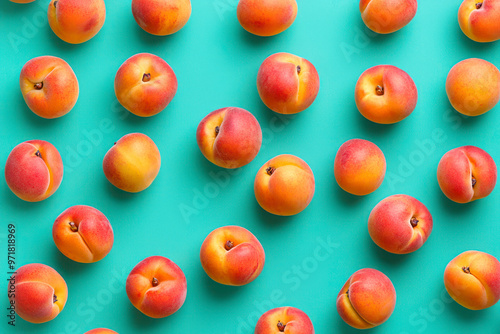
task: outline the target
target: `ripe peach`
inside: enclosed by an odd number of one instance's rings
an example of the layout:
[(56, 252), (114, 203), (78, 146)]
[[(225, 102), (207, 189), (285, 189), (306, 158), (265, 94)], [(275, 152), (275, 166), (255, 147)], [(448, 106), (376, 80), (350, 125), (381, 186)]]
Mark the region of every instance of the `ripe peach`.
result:
[(500, 2), (493, 0), (464, 0), (459, 8), (458, 19), (460, 27), (465, 35), (477, 42), (492, 42), (500, 39), (500, 26), (498, 23), (500, 20)]
[(36, 114), (41, 117), (50, 119), (60, 117), (66, 114), (73, 108), (77, 101), (79, 93), (79, 87), (77, 78), (71, 67), (63, 60), (59, 58), (50, 56), (42, 56), (31, 59), (23, 66), (20, 76), (20, 85), (22, 94), (25, 101), (29, 108)]
[(14, 194), (25, 201), (32, 202), (36, 202), (41, 201), (51, 196), (58, 188), (62, 181), (63, 175), (63, 163), (60, 155), (56, 148), (48, 142), (41, 140), (31, 140), (19, 144), (12, 150), (8, 157), (5, 168), (5, 176), (7, 184)]
[(394, 66), (388, 65), (379, 65), (371, 68), (365, 71), (360, 77), (355, 88), (355, 101), (358, 109), (362, 115), (370, 121), (382, 124), (389, 124), (398, 122), (404, 119), (410, 115), (416, 107), (418, 96), (417, 89), (413, 80), (406, 72)]
[(23, 4), (34, 2), (36, 0), (10, 0), (11, 2)]
[(178, 84), (175, 74), (171, 67), (161, 58), (152, 54), (146, 53), (141, 53), (133, 56), (126, 60), (120, 67), (116, 74), (114, 87), (117, 98), (121, 105), (128, 110), (138, 116), (147, 117), (155, 115), (165, 109), (175, 96)]
[(496, 66), (489, 62), (481, 59), (471, 58), (462, 61), (456, 64), (449, 72), (446, 82), (446, 91), (451, 104), (459, 112), (468, 116), (477, 116), (485, 113), (494, 108), (500, 99), (500, 72)]
[(319, 91), (320, 84), (318, 74), (312, 63), (305, 59), (288, 53), (277, 53), (268, 57), (262, 64), (258, 72), (257, 81), (257, 86), (260, 97), (266, 106), (273, 111), (283, 114), (293, 114), (298, 113), (308, 108), (314, 101)]
[(262, 133), (261, 128), (256, 118), (249, 112), (241, 108), (229, 107), (216, 110), (207, 115), (199, 124), (196, 135), (198, 145), (203, 155), (211, 162), (221, 167), (228, 168), (239, 168), (251, 162), (256, 156), (260, 149), (262, 141)]
[(297, 214), (304, 210), (309, 204), (314, 196), (315, 188), (315, 181), (313, 173), (307, 163), (301, 159), (292, 155), (284, 154), (275, 157), (264, 164), (257, 173), (254, 184), (254, 190), (256, 198), (260, 206), (265, 210), (273, 214), (283, 216), (289, 216)]
[(360, 9), (362, 18), (367, 27), (379, 34), (386, 34), (394, 32), (409, 24), (416, 14), (418, 5), (416, 0), (360, 0)]
[(63, 309), (67, 300), (68, 292), (67, 286), (64, 280), (57, 271), (46, 265), (42, 264), (32, 263), (23, 266), (17, 269), (16, 273), (9, 279), (9, 294), (10, 304), (15, 306), (15, 310), (18, 315), (25, 320), (34, 323), (42, 323), (47, 322), (55, 318)]
[(188, 21), (190, 17), (192, 9), (190, 0), (132, 0), (132, 11), (134, 18), (139, 26), (148, 33), (155, 35), (163, 36), (172, 34), (180, 30)]
[(113, 185), (122, 190), (129, 192), (139, 192), (149, 187), (156, 177), (160, 169), (161, 163), (161, 158), (159, 150), (153, 141), (146, 135), (139, 133), (132, 133), (121, 137), (106, 154), (103, 161), (103, 169), (106, 177)]
[(243, 28), (253, 34), (260, 36), (271, 36), (279, 34), (289, 28), (293, 23), (296, 17), (298, 8), (297, 5), (296, 0), (240, 0), (237, 7), (237, 18)]
[(371, 212), (368, 221), (368, 227), (369, 233), (373, 241), (380, 247), (389, 252), (397, 254), (404, 254), (416, 251), (423, 245), (432, 231), (433, 223), (432, 217), (426, 206), (413, 197), (405, 195), (394, 195), (386, 198), (377, 204)]
[(383, 152), (373, 143), (369, 141), (360, 139), (353, 139), (344, 143), (339, 149), (336, 155), (334, 165), (334, 173), (337, 182), (342, 189), (352, 194), (360, 196), (369, 194), (375, 191), (382, 184), (386, 170), (386, 161)]
[(112, 228), (106, 216), (98, 210), (92, 207), (83, 205), (77, 205), (69, 208), (59, 215), (53, 225), (53, 239), (58, 249), (67, 257), (75, 261), (83, 263), (90, 263), (99, 261), (109, 253), (113, 245), (114, 237)]
[(352, 275), (342, 288), (337, 297), (337, 310), (342, 319), (349, 325), (358, 329), (368, 329), (382, 324), (390, 317), (395, 307), (396, 301), (396, 291), (390, 279), (380, 271), (373, 269), (366, 268), (357, 271)]
[(452, 298), (458, 303), (464, 307), (473, 310), (481, 310), (492, 306), (500, 300), (500, 263), (493, 255), (478, 251), (466, 251), (455, 258), (447, 265), (444, 275), (444, 281), (446, 289)]
[(260, 274), (264, 266), (265, 260), (265, 254), (262, 246), (256, 237), (249, 231), (244, 228), (237, 226), (225, 226), (212, 231), (206, 238), (201, 246), (200, 255), (201, 264), (207, 275), (215, 281), (221, 284), (236, 286), (246, 285), (256, 279)]
[(104, 24), (106, 15), (105, 5), (103, 0), (88, 0), (84, 1), (76, 0), (51, 0), (48, 9), (48, 21), (50, 26), (55, 34), (64, 41), (73, 44), (79, 44), (87, 41), (94, 37), (100, 30)]
[(112, 330), (103, 328), (96, 328), (98, 329), (94, 329), (87, 332), (84, 334), (118, 334), (118, 333)]
[(128, 297), (133, 305), (140, 311), (151, 318), (161, 318), (169, 316), (178, 311), (182, 306), (186, 298), (187, 290), (187, 284), (185, 276), (183, 272), (173, 261), (161, 256), (151, 256), (138, 263), (133, 269), (126, 280), (126, 290)]
[(256, 325), (255, 334), (267, 334), (283, 332), (290, 334), (315, 334), (313, 325), (308, 315), (299, 309), (292, 307), (280, 307), (268, 311), (260, 317)]
[(467, 203), (488, 196), (493, 190), (496, 184), (497, 176), (497, 170), (496, 165), (492, 157), (486, 151), (474, 146), (463, 146), (452, 150), (446, 153), (440, 160), (437, 171), (437, 176), (440, 188), (449, 199), (458, 203)]

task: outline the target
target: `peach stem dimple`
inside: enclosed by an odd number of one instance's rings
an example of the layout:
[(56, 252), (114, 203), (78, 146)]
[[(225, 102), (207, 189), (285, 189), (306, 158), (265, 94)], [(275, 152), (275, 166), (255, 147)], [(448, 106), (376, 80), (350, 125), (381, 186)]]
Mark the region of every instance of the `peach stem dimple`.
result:
[(70, 227), (71, 231), (76, 232), (78, 231), (78, 228), (74, 222), (69, 222)]
[(56, 303), (58, 300), (56, 295), (54, 293), (53, 298), (53, 303)]
[(272, 175), (276, 170), (276, 168), (274, 167), (270, 167), (272, 166), (268, 167), (266, 170), (266, 172), (268, 175)]
[(377, 85), (375, 90), (377, 95), (381, 96), (384, 95), (384, 88), (382, 86), (378, 85)]
[(476, 185), (477, 181), (473, 176), (471, 180), (472, 185), (473, 189), (475, 185)]
[(476, 3), (475, 7), (477, 8), (475, 9), (480, 9), (482, 6), (482, 2), (477, 2), (479, 3)]
[(282, 332), (286, 331), (285, 330), (286, 325), (284, 324), (280, 321), (279, 320), (277, 326), (279, 331)]
[(412, 227), (416, 227), (418, 224), (419, 220), (414, 217), (412, 217), (410, 221), (410, 223)]
[(54, 2), (53, 4), (56, 9), (57, 5), (58, 1), (54, 1)]
[(215, 127), (215, 131), (216, 137), (218, 135), (220, 131), (220, 127), (218, 126)]
[(155, 287), (159, 285), (159, 282), (157, 278), (155, 277), (153, 277), (152, 282), (152, 286)]
[(142, 79), (143, 82), (149, 82), (151, 79), (151, 74), (149, 73), (144, 73)]
[(463, 273), (470, 274), (470, 267), (462, 267), (462, 270), (465, 272)]
[(297, 70), (297, 74), (300, 74), (301, 72), (301, 66), (299, 65), (297, 65), (296, 70)]
[(40, 83), (36, 83), (35, 82), (34, 87), (36, 90), (41, 90), (43, 87), (43, 82), (38, 82)]
[(35, 153), (35, 157), (36, 156), (41, 158), (41, 154), (39, 150), (38, 149)]
[(228, 240), (225, 244), (224, 247), (227, 251), (231, 250), (234, 246), (234, 243), (232, 241)]

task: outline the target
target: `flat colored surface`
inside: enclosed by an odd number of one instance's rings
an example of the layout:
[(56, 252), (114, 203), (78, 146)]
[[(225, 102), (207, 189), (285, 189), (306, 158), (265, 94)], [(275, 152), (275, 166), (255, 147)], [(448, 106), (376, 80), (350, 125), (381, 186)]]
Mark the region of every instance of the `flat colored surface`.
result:
[[(147, 34), (134, 22), (129, 1), (106, 0), (107, 16), (103, 29), (89, 42), (79, 45), (66, 44), (54, 35), (46, 20), (47, 0), (24, 5), (2, 1), (0, 8), (0, 163), (2, 171), (9, 152), (16, 144), (29, 139), (47, 139), (59, 149), (66, 167), (62, 185), (52, 197), (40, 203), (25, 203), (12, 194), (3, 179), (0, 183), (1, 274), (7, 289), (6, 247), (8, 222), (16, 224), (16, 265), (38, 262), (52, 266), (66, 279), (70, 295), (64, 311), (52, 322), (36, 326), (17, 317), (15, 329), (7, 325), (7, 296), (2, 297), (0, 333), (81, 333), (97, 327), (108, 327), (120, 333), (252, 333), (258, 317), (270, 308), (287, 305), (298, 307), (310, 315), (317, 333), (356, 333), (339, 318), (335, 305), (336, 295), (353, 271), (366, 267), (376, 268), (390, 277), (398, 293), (395, 312), (385, 324), (368, 332), (378, 333), (449, 333), (456, 332), (497, 333), (500, 328), (500, 304), (480, 312), (470, 311), (451, 301), (444, 288), (443, 274), (446, 263), (465, 250), (482, 250), (500, 258), (499, 188), (487, 198), (468, 205), (454, 204), (441, 193), (436, 178), (437, 163), (446, 151), (467, 144), (483, 147), (499, 164), (500, 106), (478, 118), (463, 118), (451, 108), (444, 90), (447, 73), (456, 62), (471, 57), (483, 58), (500, 67), (500, 42), (487, 44), (473, 43), (461, 32), (456, 18), (460, 1), (421, 1), (416, 18), (404, 29), (388, 36), (377, 36), (366, 29), (360, 17), (357, 1), (298, 0), (298, 17), (290, 29), (272, 38), (255, 37), (242, 29), (236, 18), (236, 0), (193, 0), (193, 13), (186, 27), (170, 37), (157, 37)], [(237, 171), (226, 171), (206, 161), (196, 145), (195, 134), (199, 121), (212, 110), (227, 106), (239, 106), (252, 112), (260, 122), (264, 137), (261, 151), (253, 162)], [(258, 95), (255, 82), (258, 68), (267, 55), (284, 51), (310, 59), (319, 72), (321, 83), (320, 94), (311, 108), (294, 117), (282, 117), (265, 108)], [(210, 280), (200, 265), (199, 252), (202, 241), (214, 228), (233, 224), (245, 226), (259, 238), (266, 252), (266, 264), (260, 277), (250, 285), (238, 288), (222, 286)], [(141, 51), (159, 55), (173, 67), (180, 85), (173, 102), (160, 114), (147, 120), (130, 114), (117, 103), (113, 88), (114, 75), (124, 60)], [(377, 248), (366, 231), (369, 212), (382, 199), (397, 192), (414, 196), (426, 205), (434, 217), (434, 230), (424, 247), (412, 255), (396, 256)], [(299, 156), (311, 166), (316, 178), (316, 194), (310, 206), (298, 216), (284, 218), (268, 214), (259, 207), (252, 192), (255, 173), (267, 160), (283, 152)], [(385, 126), (371, 123), (362, 117), (354, 104), (354, 87), (360, 74), (371, 66), (388, 63), (404, 69), (414, 79), (420, 94), (415, 112), (400, 124)], [(73, 111), (57, 120), (43, 120), (32, 113), (23, 102), (18, 83), (20, 70), (26, 61), (40, 55), (60, 56), (73, 67), (80, 84), (80, 97)], [(164, 255), (181, 266), (188, 280), (187, 301), (178, 313), (166, 319), (149, 319), (133, 307), (125, 294), (125, 280), (132, 267), (150, 255)], [(110, 219), (116, 237), (111, 254), (96, 264), (78, 264), (64, 257), (56, 248), (51, 235), (53, 220), (69, 206), (86, 203), (99, 209)], [(119, 137), (133, 132), (144, 132), (156, 142), (163, 158), (160, 173), (150, 188), (139, 194), (127, 194), (113, 187), (104, 177), (101, 159)], [(336, 151), (344, 141), (354, 138), (372, 140), (386, 155), (388, 170), (381, 188), (367, 197), (354, 197), (339, 189), (333, 175), (333, 163)]]

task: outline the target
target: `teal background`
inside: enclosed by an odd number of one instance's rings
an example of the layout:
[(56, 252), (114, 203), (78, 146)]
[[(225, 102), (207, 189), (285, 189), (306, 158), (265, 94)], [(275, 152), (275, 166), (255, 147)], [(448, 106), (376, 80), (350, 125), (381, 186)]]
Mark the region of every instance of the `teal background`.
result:
[[(485, 149), (499, 163), (500, 106), (478, 118), (461, 117), (449, 104), (444, 88), (447, 73), (457, 61), (476, 56), (500, 66), (500, 43), (480, 44), (469, 40), (460, 30), (456, 16), (461, 1), (421, 1), (417, 15), (407, 27), (391, 35), (377, 35), (368, 30), (361, 20), (357, 1), (298, 0), (299, 10), (295, 23), (285, 32), (272, 38), (260, 38), (243, 31), (236, 18), (236, 0), (192, 0), (193, 14), (185, 27), (173, 36), (155, 37), (142, 31), (132, 18), (130, 1), (107, 0), (106, 24), (95, 38), (81, 45), (69, 45), (53, 35), (46, 18), (47, 0), (41, 0), (25, 5), (2, 1), (0, 15), (0, 159), (2, 171), (9, 152), (20, 142), (32, 139), (48, 140), (59, 149), (65, 165), (64, 179), (59, 189), (50, 199), (37, 203), (24, 202), (11, 193), (2, 177), (0, 184), (1, 250), (6, 253), (7, 223), (16, 224), (16, 266), (37, 262), (52, 266), (66, 279), (70, 295), (63, 313), (49, 323), (34, 325), (17, 317), (15, 329), (7, 325), (7, 297), (1, 299), (1, 333), (81, 333), (97, 327), (107, 327), (122, 333), (252, 333), (258, 317), (270, 308), (289, 305), (300, 308), (311, 317), (317, 333), (356, 333), (337, 315), (335, 303), (338, 292), (353, 272), (364, 267), (376, 268), (390, 277), (397, 291), (397, 306), (389, 321), (367, 333), (431, 333), (473, 331), (479, 333), (500, 333), (500, 304), (480, 312), (470, 311), (451, 301), (444, 288), (443, 273), (447, 263), (463, 251), (475, 249), (500, 257), (499, 192), (497, 188), (488, 198), (466, 205), (454, 204), (441, 193), (435, 176), (440, 156), (452, 148), (471, 144)], [(228, 171), (211, 164), (200, 153), (194, 136), (198, 123), (211, 110), (234, 105), (251, 111), (261, 123), (264, 136), (263, 147), (254, 161), (237, 171)], [(199, 247), (208, 233), (219, 226), (238, 224), (252, 231), (262, 243), (267, 255), (265, 269), (256, 281), (241, 288), (222, 286), (209, 279), (199, 263)], [(297, 116), (279, 116), (265, 107), (256, 92), (256, 74), (263, 59), (276, 52), (291, 52), (312, 61), (319, 73), (322, 87), (314, 105)], [(165, 111), (152, 118), (138, 118), (119, 106), (112, 87), (117, 68), (129, 57), (140, 52), (151, 52), (164, 58), (173, 68), (180, 84), (177, 94)], [(397, 192), (414, 196), (426, 205), (434, 217), (434, 229), (426, 244), (414, 254), (394, 256), (378, 248), (368, 236), (367, 219), (372, 208), (382, 199)], [(308, 209), (295, 217), (278, 217), (261, 210), (254, 197), (253, 182), (258, 168), (277, 154), (290, 153), (303, 158), (316, 174), (316, 194)], [(378, 64), (394, 64), (409, 73), (419, 89), (418, 107), (410, 117), (396, 125), (378, 125), (365, 120), (356, 109), (353, 90), (361, 72)], [(33, 114), (24, 103), (18, 84), (20, 70), (26, 61), (41, 54), (61, 57), (72, 66), (80, 82), (79, 102), (67, 116), (47, 121)], [(182, 268), (188, 279), (187, 300), (178, 313), (165, 319), (150, 319), (135, 309), (125, 294), (125, 280), (130, 271), (140, 260), (153, 255), (167, 256)], [(98, 208), (110, 219), (115, 235), (115, 246), (106, 258), (95, 264), (78, 264), (66, 258), (55, 247), (51, 234), (53, 221), (65, 208), (82, 203)], [(105, 179), (101, 166), (104, 155), (116, 140), (130, 132), (143, 132), (155, 141), (163, 157), (160, 173), (150, 188), (140, 194), (129, 194), (116, 189)], [(385, 181), (375, 193), (364, 197), (351, 196), (339, 188), (332, 173), (335, 154), (342, 143), (355, 137), (374, 141), (385, 153), (388, 167)], [(6, 285), (6, 254), (0, 266)]]

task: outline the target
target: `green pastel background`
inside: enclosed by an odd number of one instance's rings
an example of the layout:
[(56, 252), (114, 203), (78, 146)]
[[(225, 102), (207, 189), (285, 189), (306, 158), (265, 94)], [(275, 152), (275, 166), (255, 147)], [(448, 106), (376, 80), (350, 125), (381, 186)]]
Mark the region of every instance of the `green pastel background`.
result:
[[(475, 248), (500, 257), (499, 192), (497, 188), (489, 197), (467, 205), (454, 204), (441, 193), (436, 178), (437, 162), (446, 151), (462, 145), (476, 145), (486, 150), (499, 163), (500, 106), (476, 119), (463, 117), (453, 110), (444, 92), (447, 73), (456, 62), (471, 57), (483, 58), (500, 67), (500, 43), (478, 44), (461, 33), (456, 16), (461, 1), (421, 1), (417, 15), (407, 27), (391, 35), (375, 35), (363, 25), (356, 0), (298, 0), (299, 11), (296, 21), (285, 33), (269, 38), (256, 37), (243, 30), (236, 19), (237, 0), (192, 0), (193, 14), (185, 27), (173, 36), (155, 37), (141, 30), (132, 17), (130, 1), (106, 0), (107, 20), (97, 36), (82, 45), (68, 45), (53, 34), (46, 20), (47, 0), (21, 5), (3, 0), (0, 6), (0, 163), (2, 171), (9, 152), (20, 142), (32, 139), (48, 140), (59, 149), (65, 165), (64, 179), (59, 189), (50, 199), (37, 203), (26, 203), (12, 194), (2, 177), (0, 192), (1, 274), (7, 289), (7, 223), (16, 224), (16, 264), (43, 263), (54, 267), (66, 280), (70, 295), (63, 313), (47, 324), (34, 325), (17, 317), (15, 328), (7, 325), (7, 297), (1, 298), (1, 333), (81, 333), (97, 327), (108, 327), (120, 333), (252, 333), (258, 317), (269, 308), (288, 305), (300, 308), (310, 316), (317, 333), (356, 333), (338, 317), (335, 304), (338, 292), (352, 272), (368, 266), (382, 271), (392, 280), (397, 292), (397, 306), (387, 323), (366, 332), (381, 333), (437, 333), (470, 330), (479, 333), (500, 333), (500, 305), (475, 313), (451, 301), (444, 288), (443, 274), (446, 264), (461, 252)], [(237, 171), (226, 171), (205, 160), (197, 146), (194, 133), (200, 120), (211, 111), (225, 106), (239, 106), (252, 112), (262, 125), (264, 139), (262, 149), (254, 161)], [(113, 84), (117, 68), (129, 57), (140, 52), (150, 52), (162, 57), (173, 67), (180, 85), (176, 96), (166, 110), (153, 118), (139, 118), (125, 111), (115, 99)], [(264, 246), (267, 261), (261, 276), (245, 287), (228, 287), (215, 283), (204, 273), (199, 260), (199, 249), (206, 235), (218, 226), (241, 225), (254, 233)], [(256, 74), (263, 59), (276, 52), (291, 52), (312, 61), (320, 74), (320, 93), (311, 108), (295, 116), (280, 116), (267, 109), (257, 94)], [(378, 248), (368, 236), (367, 221), (371, 209), (382, 199), (397, 192), (414, 196), (426, 205), (434, 217), (434, 229), (425, 246), (411, 255), (392, 255)], [(287, 152), (305, 159), (315, 173), (316, 193), (307, 210), (293, 217), (278, 217), (261, 210), (254, 197), (253, 182), (257, 170), (270, 158)], [(417, 108), (409, 118), (395, 125), (378, 125), (365, 120), (356, 109), (353, 90), (361, 72), (378, 64), (392, 64), (406, 71), (414, 80), (420, 93)], [(61, 57), (72, 66), (80, 82), (79, 102), (67, 116), (47, 121), (30, 112), (23, 100), (18, 84), (20, 70), (26, 61), (41, 54)], [(135, 309), (125, 294), (125, 277), (138, 262), (151, 255), (167, 256), (182, 268), (188, 280), (187, 300), (179, 312), (165, 319), (150, 319)], [(79, 204), (93, 205), (109, 218), (115, 233), (115, 245), (107, 257), (95, 264), (78, 264), (66, 258), (56, 248), (51, 235), (53, 221), (66, 208)], [(160, 173), (150, 188), (139, 194), (128, 194), (113, 187), (102, 174), (102, 158), (115, 141), (129, 132), (143, 132), (155, 141), (163, 157)], [(354, 137), (374, 141), (386, 155), (388, 169), (384, 183), (375, 193), (364, 197), (351, 196), (340, 189), (333, 178), (334, 155), (342, 143)]]

